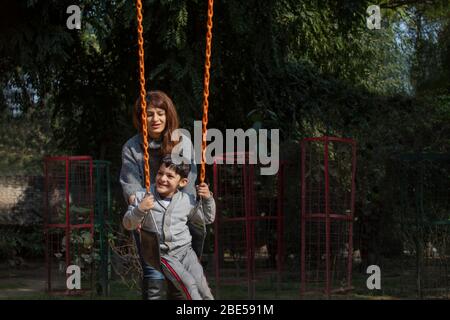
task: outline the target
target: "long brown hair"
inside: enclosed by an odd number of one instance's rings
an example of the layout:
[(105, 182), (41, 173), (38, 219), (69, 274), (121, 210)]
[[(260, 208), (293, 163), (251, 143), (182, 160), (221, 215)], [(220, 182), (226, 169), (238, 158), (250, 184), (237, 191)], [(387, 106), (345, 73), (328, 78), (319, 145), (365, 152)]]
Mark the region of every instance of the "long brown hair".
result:
[[(167, 94), (161, 91), (148, 91), (146, 97), (147, 105), (147, 109), (152, 108), (159, 108), (165, 110), (166, 118), (166, 122), (164, 130), (161, 134), (162, 138), (161, 154), (168, 154), (172, 152), (173, 147), (179, 142), (171, 140), (174, 130), (178, 129), (179, 125), (179, 121), (177, 112), (175, 107), (172, 101)], [(141, 113), (141, 101), (140, 96), (136, 102), (134, 107), (133, 118), (133, 123), (136, 129), (142, 134)]]

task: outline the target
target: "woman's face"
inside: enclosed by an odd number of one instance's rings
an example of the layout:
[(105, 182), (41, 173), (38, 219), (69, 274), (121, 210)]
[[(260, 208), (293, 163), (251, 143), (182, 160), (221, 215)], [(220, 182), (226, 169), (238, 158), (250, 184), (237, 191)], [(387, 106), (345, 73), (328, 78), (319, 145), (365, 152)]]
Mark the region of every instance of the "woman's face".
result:
[(164, 109), (150, 107), (147, 112), (147, 124), (148, 128), (149, 136), (154, 139), (158, 139), (160, 137), (166, 126), (166, 113)]

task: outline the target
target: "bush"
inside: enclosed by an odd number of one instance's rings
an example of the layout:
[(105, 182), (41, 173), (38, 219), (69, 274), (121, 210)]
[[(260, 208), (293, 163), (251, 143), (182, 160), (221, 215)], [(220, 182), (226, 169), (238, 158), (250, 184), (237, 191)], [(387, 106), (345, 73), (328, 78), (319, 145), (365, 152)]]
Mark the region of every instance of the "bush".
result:
[(17, 226), (4, 226), (0, 228), (0, 260), (9, 259), (18, 256), (24, 258), (36, 258), (44, 256), (44, 237), (42, 228), (38, 226), (21, 227)]

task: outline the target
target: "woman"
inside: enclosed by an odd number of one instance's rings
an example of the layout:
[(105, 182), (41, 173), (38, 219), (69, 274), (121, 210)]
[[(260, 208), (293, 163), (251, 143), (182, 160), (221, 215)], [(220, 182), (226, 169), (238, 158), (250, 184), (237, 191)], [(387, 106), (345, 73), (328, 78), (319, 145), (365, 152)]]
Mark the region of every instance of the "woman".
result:
[[(194, 153), (192, 145), (190, 141), (182, 136), (179, 141), (171, 141), (174, 136), (174, 132), (179, 126), (178, 116), (174, 105), (171, 99), (164, 93), (160, 91), (149, 91), (146, 96), (147, 108), (147, 121), (148, 131), (150, 178), (153, 184), (160, 162), (162, 156), (171, 152), (175, 145), (181, 142), (182, 150), (191, 150), (191, 171), (188, 176), (189, 184), (184, 190), (189, 193), (196, 194), (195, 183), (197, 172)], [(135, 193), (145, 187), (143, 141), (141, 119), (141, 102), (139, 97), (134, 107), (133, 118), (133, 123), (135, 127), (139, 132), (125, 143), (122, 150), (122, 166), (120, 176), (120, 181), (124, 196), (128, 204), (133, 203), (135, 198)], [(142, 293), (143, 300), (154, 300), (161, 299), (165, 281), (163, 274), (146, 264), (143, 259), (140, 250), (140, 240), (139, 233), (134, 230), (133, 235), (136, 241), (137, 246), (143, 272)], [(178, 299), (182, 297), (173, 285), (168, 280), (167, 284), (168, 288), (167, 299)]]

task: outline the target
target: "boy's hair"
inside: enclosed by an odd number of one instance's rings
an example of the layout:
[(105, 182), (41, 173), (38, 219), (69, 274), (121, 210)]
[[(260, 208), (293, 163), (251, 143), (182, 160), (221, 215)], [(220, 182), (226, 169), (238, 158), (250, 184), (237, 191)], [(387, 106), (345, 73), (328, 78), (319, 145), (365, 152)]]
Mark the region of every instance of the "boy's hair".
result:
[(174, 170), (177, 174), (181, 176), (181, 178), (187, 178), (191, 169), (191, 165), (187, 162), (190, 162), (185, 158), (181, 158), (182, 160), (180, 164), (176, 164), (174, 163), (170, 154), (168, 154), (163, 157), (161, 161), (161, 165), (163, 164), (168, 168)]

